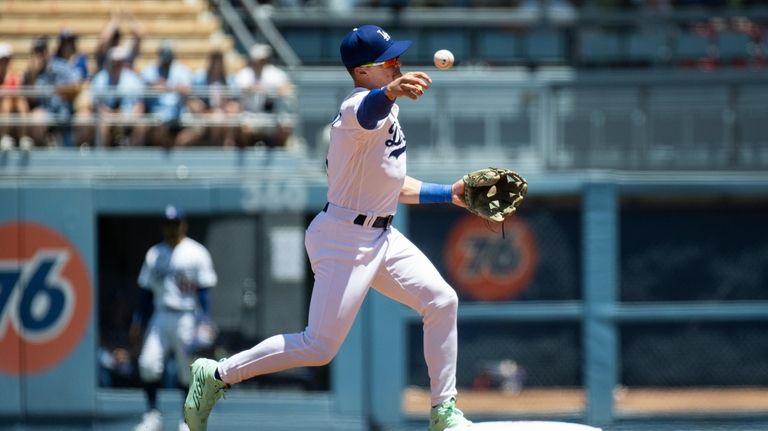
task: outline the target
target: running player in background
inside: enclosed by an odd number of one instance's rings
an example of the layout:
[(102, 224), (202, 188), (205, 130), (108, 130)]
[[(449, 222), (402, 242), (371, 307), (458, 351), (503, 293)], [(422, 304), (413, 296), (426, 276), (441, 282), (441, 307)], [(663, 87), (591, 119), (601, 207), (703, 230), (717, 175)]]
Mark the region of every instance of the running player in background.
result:
[(424, 353), (430, 379), (432, 408), (429, 431), (466, 430), (472, 425), (455, 406), (457, 345), (457, 295), (423, 253), (391, 225), (398, 203), (412, 204), (450, 202), (463, 207), (464, 183), (460, 180), (451, 185), (424, 183), (406, 175), (406, 139), (398, 121), (399, 106), (394, 103), (399, 96), (418, 100), (430, 86), (431, 78), (424, 72), (401, 73), (399, 57), (411, 46), (411, 41), (394, 41), (382, 28), (366, 25), (352, 30), (343, 40), (340, 48), (342, 60), (352, 78), (355, 88), (341, 104), (341, 110), (332, 123), (327, 161), (328, 181), (328, 202), (307, 228), (305, 244), (315, 278), (306, 330), (301, 333), (274, 336), (219, 363), (209, 359), (199, 359), (192, 365), (193, 381), (185, 403), (185, 418), (192, 431), (206, 430), (209, 412), (227, 386), (253, 377), (294, 367), (324, 365), (334, 357), (348, 333), (370, 286), (387, 296), (414, 309), (423, 317)]
[[(151, 247), (147, 253), (138, 278), (141, 294), (139, 308), (135, 314), (130, 330), (131, 340), (137, 340), (147, 327), (139, 360), (139, 370), (147, 398), (147, 410), (141, 423), (136, 427), (135, 431), (162, 431), (162, 418), (157, 406), (157, 392), (167, 360), (172, 354), (176, 360), (180, 388), (185, 394), (190, 382), (189, 364), (192, 359), (190, 350), (194, 343), (197, 323), (201, 318), (206, 320), (209, 312), (208, 289), (216, 285), (217, 279), (210, 254), (204, 246), (186, 235), (188, 225), (183, 210), (170, 205), (165, 209), (162, 229), (163, 241)], [(189, 430), (182, 421), (179, 425), (179, 431)]]

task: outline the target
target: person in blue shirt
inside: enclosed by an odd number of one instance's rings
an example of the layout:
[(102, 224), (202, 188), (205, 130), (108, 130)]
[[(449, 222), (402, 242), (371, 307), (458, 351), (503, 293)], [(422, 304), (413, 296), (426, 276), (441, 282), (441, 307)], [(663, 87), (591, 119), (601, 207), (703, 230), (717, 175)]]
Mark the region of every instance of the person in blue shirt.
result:
[(59, 33), (58, 40), (58, 45), (54, 55), (54, 57), (65, 61), (74, 67), (78, 75), (79, 81), (87, 81), (90, 77), (88, 66), (88, 61), (86, 56), (78, 51), (77, 45), (78, 36), (69, 29), (64, 29)]
[(100, 138), (100, 143), (105, 146), (122, 145), (143, 146), (147, 127), (139, 124), (131, 124), (130, 120), (140, 117), (145, 111), (143, 96), (145, 86), (139, 75), (125, 66), (130, 56), (128, 48), (118, 46), (108, 51), (106, 67), (94, 76), (91, 85), (91, 93), (93, 110), (103, 119), (114, 119), (119, 118), (127, 120), (126, 124), (116, 125), (105, 122), (101, 123), (99, 128)]
[(23, 85), (32, 86), (44, 93), (49, 88), (54, 87), (53, 95), (38, 95), (28, 98), (32, 116), (51, 126), (41, 125), (31, 126), (29, 132), (36, 145), (44, 145), (53, 142), (57, 145), (68, 147), (74, 146), (74, 137), (72, 123), (74, 108), (74, 101), (81, 89), (81, 83), (76, 70), (68, 62), (56, 57), (51, 58), (48, 49), (48, 41), (46, 37), (38, 37), (33, 43), (28, 68), (25, 72), (22, 81)]
[(176, 61), (172, 45), (168, 40), (162, 42), (158, 50), (157, 62), (146, 66), (140, 73), (146, 85), (161, 94), (151, 96), (146, 99), (147, 110), (160, 124), (150, 132), (150, 145), (168, 147), (176, 145), (176, 139), (181, 129), (181, 116), (185, 110), (185, 101), (191, 87), (192, 75), (186, 66)]

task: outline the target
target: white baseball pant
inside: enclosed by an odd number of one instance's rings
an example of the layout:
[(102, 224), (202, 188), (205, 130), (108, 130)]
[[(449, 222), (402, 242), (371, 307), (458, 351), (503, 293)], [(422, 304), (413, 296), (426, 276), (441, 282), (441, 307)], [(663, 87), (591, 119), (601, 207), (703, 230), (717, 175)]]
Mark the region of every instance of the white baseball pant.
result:
[(187, 348), (193, 339), (195, 327), (195, 317), (192, 311), (177, 311), (159, 310), (153, 314), (148, 327), (141, 353), (138, 360), (140, 375), (143, 382), (156, 382), (161, 379), (164, 369), (166, 359), (172, 350), (176, 361), (179, 380), (184, 385), (189, 385), (191, 376), (189, 367), (190, 357)]
[(370, 286), (386, 296), (414, 309), (422, 316), (424, 353), (430, 379), (432, 405), (436, 405), (456, 395), (457, 332), (456, 327), (458, 300), (456, 293), (445, 281), (431, 262), (419, 249), (397, 230), (366, 227), (353, 224), (351, 218), (338, 214), (320, 212), (307, 229), (305, 243), (315, 278), (309, 310), (308, 324), (303, 332), (270, 337), (252, 348), (232, 356), (218, 366), (223, 381), (232, 384), (257, 376), (296, 367), (325, 365), (334, 357), (348, 333)]

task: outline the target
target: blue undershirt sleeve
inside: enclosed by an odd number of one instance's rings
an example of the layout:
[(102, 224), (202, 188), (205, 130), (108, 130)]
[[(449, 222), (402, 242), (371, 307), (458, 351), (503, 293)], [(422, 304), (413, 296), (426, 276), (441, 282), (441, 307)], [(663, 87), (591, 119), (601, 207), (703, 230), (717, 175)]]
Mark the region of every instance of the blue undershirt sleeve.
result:
[(372, 90), (366, 95), (357, 111), (357, 120), (362, 127), (369, 130), (376, 128), (377, 123), (388, 115), (394, 103), (394, 102), (387, 97), (385, 93), (384, 87)]
[(154, 310), (153, 301), (153, 293), (151, 290), (142, 288), (140, 291), (140, 295), (138, 307), (135, 313), (134, 312), (133, 320), (141, 324), (142, 327), (146, 327), (147, 324)]
[(200, 288), (197, 290), (198, 298), (198, 302), (199, 300), (201, 310), (204, 316), (208, 316), (210, 300), (209, 299), (209, 288)]

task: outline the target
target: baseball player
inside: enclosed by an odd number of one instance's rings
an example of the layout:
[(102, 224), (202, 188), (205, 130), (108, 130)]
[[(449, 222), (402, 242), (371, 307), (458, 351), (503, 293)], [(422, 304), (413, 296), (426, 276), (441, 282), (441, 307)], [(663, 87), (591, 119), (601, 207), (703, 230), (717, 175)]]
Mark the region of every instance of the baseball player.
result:
[[(164, 220), (161, 228), (164, 240), (148, 250), (137, 281), (141, 289), (140, 303), (130, 328), (131, 336), (134, 340), (147, 328), (139, 360), (140, 376), (146, 392), (148, 407), (142, 421), (135, 429), (143, 431), (158, 431), (162, 429), (162, 418), (157, 406), (157, 389), (162, 376), (166, 359), (173, 354), (178, 365), (179, 384), (184, 394), (189, 386), (190, 375), (188, 366), (198, 320), (202, 317), (207, 318), (209, 306), (208, 293), (210, 288), (216, 285), (217, 279), (209, 252), (203, 245), (186, 236), (187, 224), (183, 210), (173, 206), (167, 206), (164, 213)], [(179, 426), (179, 430), (189, 430), (182, 421)]]
[(463, 207), (464, 183), (460, 180), (451, 185), (424, 183), (406, 175), (406, 139), (398, 119), (399, 106), (394, 103), (399, 96), (417, 100), (430, 87), (431, 79), (425, 72), (401, 73), (399, 57), (411, 45), (411, 41), (395, 41), (380, 26), (364, 25), (348, 33), (340, 45), (342, 60), (352, 78), (355, 88), (342, 103), (340, 111), (332, 123), (327, 162), (328, 184), (327, 203), (306, 230), (305, 245), (315, 277), (307, 324), (304, 332), (274, 336), (219, 363), (209, 359), (198, 359), (192, 366), (193, 380), (185, 404), (185, 418), (192, 431), (206, 430), (208, 416), (216, 401), (228, 386), (253, 377), (294, 367), (325, 365), (334, 357), (348, 333), (370, 287), (418, 312), (423, 317), (424, 353), (430, 378), (432, 407), (429, 431), (466, 430), (471, 424), (455, 406), (457, 345), (457, 295), (424, 254), (391, 224), (399, 202), (408, 204), (450, 202)]

